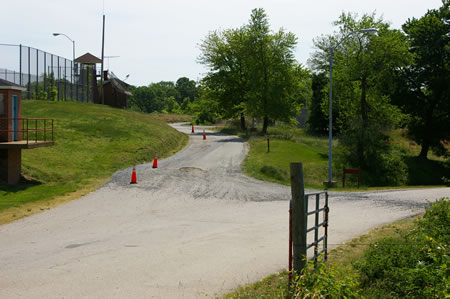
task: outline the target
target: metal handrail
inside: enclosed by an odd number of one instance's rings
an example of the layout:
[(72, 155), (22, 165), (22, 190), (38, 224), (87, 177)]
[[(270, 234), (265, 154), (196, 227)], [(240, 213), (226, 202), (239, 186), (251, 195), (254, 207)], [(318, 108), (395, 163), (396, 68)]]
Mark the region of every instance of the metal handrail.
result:
[[(46, 118), (0, 118), (0, 121), (5, 121), (8, 123), (16, 120), (22, 122), (21, 129), (11, 130), (0, 130), (0, 135), (4, 135), (1, 133), (5, 133), (9, 135), (9, 133), (18, 133), (18, 141), (26, 141), (26, 144), (42, 142), (42, 140), (38, 140), (39, 131), (44, 133), (42, 135), (44, 143), (48, 141), (54, 142), (54, 119)], [(47, 122), (51, 122), (51, 126), (49, 129)], [(47, 137), (51, 137), (51, 139), (47, 141)], [(30, 129), (30, 120), (32, 124)], [(30, 139), (30, 134), (31, 136), (32, 139)]]

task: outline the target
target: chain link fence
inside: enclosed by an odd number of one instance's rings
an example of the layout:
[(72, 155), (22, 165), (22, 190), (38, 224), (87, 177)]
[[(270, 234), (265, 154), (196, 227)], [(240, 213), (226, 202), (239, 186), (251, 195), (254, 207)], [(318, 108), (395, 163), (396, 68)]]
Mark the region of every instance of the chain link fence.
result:
[(96, 86), (96, 71), (95, 67), (77, 63), (59, 56), (24, 45), (0, 44), (0, 78), (22, 86), (26, 88), (23, 98), (29, 99), (44, 100), (63, 101), (70, 100), (84, 102), (94, 102), (97, 93)]

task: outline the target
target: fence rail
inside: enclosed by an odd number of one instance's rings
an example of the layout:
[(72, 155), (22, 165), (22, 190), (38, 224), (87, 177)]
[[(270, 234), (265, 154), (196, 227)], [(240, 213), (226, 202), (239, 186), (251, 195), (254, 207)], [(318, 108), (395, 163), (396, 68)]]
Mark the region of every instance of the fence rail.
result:
[(31, 99), (50, 100), (59, 101), (72, 100), (84, 102), (93, 102), (96, 91), (96, 70), (94, 67), (73, 62), (74, 61), (37, 49), (22, 45), (0, 44), (0, 78), (25, 87), (24, 98)]

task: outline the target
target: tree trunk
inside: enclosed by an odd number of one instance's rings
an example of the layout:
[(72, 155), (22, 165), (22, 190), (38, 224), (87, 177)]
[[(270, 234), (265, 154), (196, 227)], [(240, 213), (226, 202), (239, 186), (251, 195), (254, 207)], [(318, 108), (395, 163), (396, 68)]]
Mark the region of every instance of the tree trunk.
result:
[[(360, 100), (361, 112), (362, 130), (365, 130), (368, 126), (368, 108), (366, 91), (367, 89), (367, 84), (366, 79), (364, 76), (361, 80), (361, 96)], [(363, 137), (365, 132), (364, 131), (359, 133), (359, 139), (357, 142), (357, 153), (359, 162), (359, 166), (362, 167), (367, 163), (365, 163), (364, 154), (365, 149), (364, 146), (364, 137)]]
[(246, 130), (246, 125), (245, 116), (242, 112), (240, 115), (240, 125), (242, 130)]
[(264, 116), (263, 123), (262, 133), (265, 134), (267, 133), (267, 131), (269, 120), (267, 116)]
[(361, 83), (361, 97), (360, 101), (361, 109), (361, 119), (363, 123), (363, 127), (366, 128), (367, 128), (368, 124), (368, 106), (366, 97), (366, 93), (367, 85), (366, 78), (362, 78)]
[(427, 156), (430, 146), (428, 142), (429, 141), (424, 141), (424, 143), (422, 145), (420, 153), (418, 157), (420, 158), (427, 159)]

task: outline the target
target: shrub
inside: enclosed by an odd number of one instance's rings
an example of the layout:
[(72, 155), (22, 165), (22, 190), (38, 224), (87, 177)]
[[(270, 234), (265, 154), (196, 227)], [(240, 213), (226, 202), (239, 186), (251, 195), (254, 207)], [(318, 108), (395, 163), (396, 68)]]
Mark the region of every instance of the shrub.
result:
[(266, 166), (266, 165), (262, 167), (260, 171), (265, 175), (272, 178), (282, 181), (287, 180), (288, 176), (288, 174), (285, 170), (273, 167), (274, 166)]
[(377, 126), (369, 127), (362, 129), (360, 124), (357, 123), (352, 127), (343, 131), (339, 139), (340, 144), (336, 149), (335, 168), (342, 170), (344, 168), (361, 167), (361, 180), (363, 184), (370, 186), (393, 186), (402, 185), (406, 183), (408, 179), (408, 168), (401, 155), (390, 143), (390, 137), (382, 133)]
[(332, 265), (320, 263), (318, 267), (314, 269), (314, 264), (311, 260), (302, 271), (300, 275), (295, 278), (296, 282), (295, 285), (294, 298), (359, 298), (358, 287), (358, 281), (356, 277), (344, 273), (342, 269), (339, 269)]
[(448, 200), (440, 200), (427, 209), (423, 220), (419, 221), (411, 232), (396, 238), (385, 238), (370, 246), (363, 259), (355, 263), (355, 266), (361, 274), (361, 282), (368, 295), (375, 297), (397, 297), (420, 298), (443, 298), (448, 296), (449, 288), (447, 283), (449, 258), (448, 238), (449, 226), (449, 205)]

